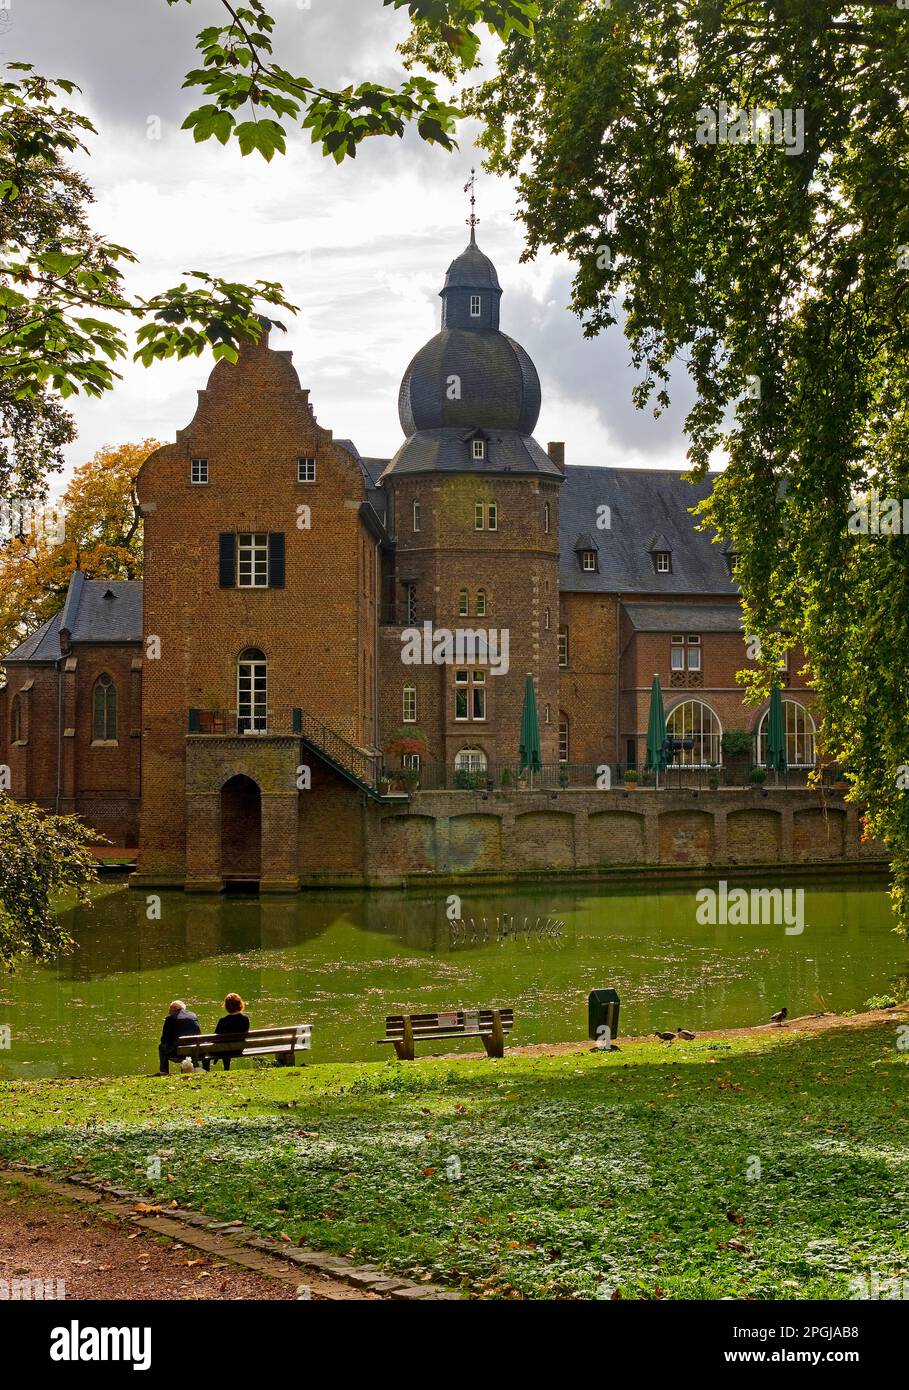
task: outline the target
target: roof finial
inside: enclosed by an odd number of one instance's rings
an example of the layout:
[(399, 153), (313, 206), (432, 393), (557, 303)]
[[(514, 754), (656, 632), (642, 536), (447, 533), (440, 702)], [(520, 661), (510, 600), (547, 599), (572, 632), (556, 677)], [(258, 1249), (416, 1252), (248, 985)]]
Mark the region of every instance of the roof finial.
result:
[(470, 238), (471, 244), (475, 244), (475, 228), (479, 223), (479, 219), (475, 215), (475, 170), (472, 166), (471, 171), (471, 177), (464, 187), (465, 192), (470, 192), (470, 200), (471, 210), (470, 217), (466, 219), (466, 223), (470, 228)]

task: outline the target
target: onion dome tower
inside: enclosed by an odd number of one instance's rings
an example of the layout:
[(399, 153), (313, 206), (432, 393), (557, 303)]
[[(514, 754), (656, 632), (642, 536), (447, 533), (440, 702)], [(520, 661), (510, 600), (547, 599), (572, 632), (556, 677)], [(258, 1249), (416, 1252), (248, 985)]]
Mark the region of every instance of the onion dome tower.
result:
[(399, 393), (399, 416), (405, 440), (382, 476), (435, 472), (482, 472), (561, 476), (560, 471), (532, 436), (541, 406), (540, 381), (533, 363), (523, 347), (500, 330), (501, 289), (493, 262), (477, 247), (473, 223), (468, 246), (450, 263), (441, 292), (442, 312), (440, 331), (416, 354), (404, 374)]
[[(526, 674), (533, 675), (545, 764), (558, 759), (559, 695), (558, 647), (559, 595), (558, 501), (565, 471), (532, 437), (542, 404), (539, 376), (526, 350), (500, 330), (501, 288), (494, 264), (476, 245), (476, 219), (471, 209), (469, 245), (450, 263), (443, 283), (441, 329), (415, 355), (404, 374), (399, 393), (399, 416), (405, 440), (382, 473), (395, 549), (385, 588), (382, 686), (389, 694), (383, 721), (389, 733), (403, 721), (417, 724), (426, 734), (428, 762), (445, 765), (448, 786), (461, 774), (500, 779), (504, 766), (518, 763)], [(493, 670), (493, 660), (458, 658), (454, 665), (402, 664), (402, 633), (429, 623), (438, 631), (479, 630), (508, 652), (507, 661)]]

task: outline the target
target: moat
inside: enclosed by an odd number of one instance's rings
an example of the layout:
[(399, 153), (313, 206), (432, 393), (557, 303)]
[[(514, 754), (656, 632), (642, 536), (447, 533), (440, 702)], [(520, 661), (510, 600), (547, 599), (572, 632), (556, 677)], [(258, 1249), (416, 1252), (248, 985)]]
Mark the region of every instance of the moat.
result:
[[(784, 1003), (792, 1016), (815, 1011), (860, 1009), (869, 997), (885, 994), (909, 973), (909, 944), (895, 935), (885, 881), (825, 875), (762, 879), (767, 886), (804, 887), (805, 932), (789, 936), (783, 926), (701, 925), (697, 920), (696, 884), (580, 885), (462, 892), (461, 913), (467, 928), (453, 927), (446, 914), (447, 890), (321, 892), (270, 898), (160, 893), (160, 920), (149, 920), (147, 896), (111, 879), (99, 886), (93, 906), (62, 914), (79, 944), (75, 954), (50, 967), (27, 967), (0, 982), (0, 1023), (11, 1027), (11, 1048), (0, 1052), (1, 1077), (137, 1074), (152, 1072), (161, 1021), (171, 998), (184, 998), (208, 1031), (219, 1016), (224, 993), (237, 990), (247, 1002), (254, 1027), (312, 1021), (314, 1031), (312, 1061), (388, 1058), (377, 1045), (386, 1012), (500, 1003), (515, 1007), (514, 1044), (583, 1038), (588, 990), (613, 985), (622, 998), (620, 1034), (683, 1026), (696, 1030), (763, 1023)], [(536, 927), (548, 918), (563, 924), (555, 934)], [(516, 930), (504, 937), (495, 925), (510, 917)]]

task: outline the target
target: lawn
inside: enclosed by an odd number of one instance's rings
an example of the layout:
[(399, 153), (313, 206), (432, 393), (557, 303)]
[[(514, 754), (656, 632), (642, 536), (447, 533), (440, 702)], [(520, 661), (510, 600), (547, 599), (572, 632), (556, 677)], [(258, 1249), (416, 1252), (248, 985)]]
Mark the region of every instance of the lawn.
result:
[[(251, 1067), (205, 1076), (3, 1083), (0, 1087), (0, 1159), (49, 1163), (59, 1173), (82, 1171), (276, 1235), (489, 1296), (547, 1298), (849, 1298), (851, 1277), (909, 1273), (909, 1062), (893, 1023), (801, 1037), (785, 1032), (719, 1042), (628, 1044), (621, 1053), (331, 1065), (289, 1069)], [(162, 1176), (148, 1179), (158, 1157)]]

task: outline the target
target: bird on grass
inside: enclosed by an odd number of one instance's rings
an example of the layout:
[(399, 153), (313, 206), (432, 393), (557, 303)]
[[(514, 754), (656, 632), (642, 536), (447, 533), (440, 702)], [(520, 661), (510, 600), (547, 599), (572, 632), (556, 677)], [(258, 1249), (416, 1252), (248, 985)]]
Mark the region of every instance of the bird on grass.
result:
[(675, 1033), (670, 1032), (655, 1030), (655, 1036), (659, 1039), (667, 1042), (671, 1042), (675, 1040)]
[(695, 1035), (694, 1032), (679, 1027), (676, 1031), (676, 1036), (677, 1038), (690, 1041), (695, 1039)]
[(771, 1016), (771, 1022), (780, 1025), (788, 1018), (788, 1011), (785, 1006)]

